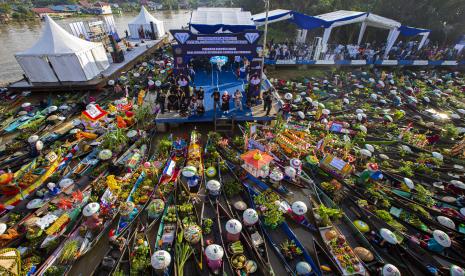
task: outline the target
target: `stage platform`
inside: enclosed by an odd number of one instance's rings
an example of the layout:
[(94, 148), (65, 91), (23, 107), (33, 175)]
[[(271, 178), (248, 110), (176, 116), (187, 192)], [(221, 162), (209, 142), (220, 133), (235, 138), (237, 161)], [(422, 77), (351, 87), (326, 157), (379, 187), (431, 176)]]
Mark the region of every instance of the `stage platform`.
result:
[[(204, 101), (205, 107), (205, 113), (202, 115), (194, 115), (186, 117), (181, 117), (178, 112), (170, 111), (163, 114), (159, 113), (155, 119), (156, 123), (175, 123), (198, 122), (213, 122), (216, 116), (217, 119), (232, 119), (236, 121), (269, 121), (274, 119), (278, 109), (275, 102), (272, 105), (272, 109), (269, 116), (265, 116), (266, 112), (263, 109), (263, 104), (262, 104), (248, 108), (245, 105), (246, 99), (244, 90), (245, 86), (245, 80), (239, 79), (234, 75), (231, 69), (227, 70), (224, 67), (222, 72), (214, 71), (213, 73), (201, 72), (196, 72), (194, 83), (198, 88), (202, 87), (205, 91), (205, 97)], [(243, 111), (237, 110), (235, 109), (233, 99), (230, 100), (230, 109), (229, 113), (225, 113), (220, 110), (216, 110), (216, 115), (213, 108), (213, 102), (212, 93), (217, 86), (221, 94), (226, 90), (232, 97), (237, 88), (238, 89), (243, 92)]]
[(97, 77), (88, 81), (80, 82), (43, 83), (30, 83), (25, 80), (24, 79), (13, 83), (9, 85), (9, 89), (15, 91), (81, 91), (98, 90), (105, 86), (110, 79), (116, 79), (121, 73), (130, 69), (138, 62), (146, 56), (153, 53), (156, 49), (160, 48), (163, 44), (168, 42), (167, 37), (157, 40), (149, 40), (142, 44), (138, 41), (130, 41), (133, 45), (137, 43), (140, 44), (131, 51), (124, 51), (125, 60), (121, 63), (110, 63), (110, 66)]

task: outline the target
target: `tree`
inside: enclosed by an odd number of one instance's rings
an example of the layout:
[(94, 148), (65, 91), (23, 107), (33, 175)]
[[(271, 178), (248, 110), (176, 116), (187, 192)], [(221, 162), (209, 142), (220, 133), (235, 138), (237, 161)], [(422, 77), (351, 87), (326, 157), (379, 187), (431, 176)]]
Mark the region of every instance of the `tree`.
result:
[(9, 14), (11, 11), (11, 5), (7, 3), (0, 3), (0, 14)]

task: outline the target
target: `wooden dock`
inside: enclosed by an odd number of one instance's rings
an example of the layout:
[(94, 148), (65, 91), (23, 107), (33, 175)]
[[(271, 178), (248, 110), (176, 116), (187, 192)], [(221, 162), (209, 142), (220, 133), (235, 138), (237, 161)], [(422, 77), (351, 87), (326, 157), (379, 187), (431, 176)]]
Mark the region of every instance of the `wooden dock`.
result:
[(12, 83), (7, 87), (11, 91), (54, 92), (69, 92), (74, 91), (78, 92), (85, 91), (95, 91), (100, 90), (105, 87), (110, 79), (117, 79), (121, 74), (121, 73), (129, 70), (134, 67), (137, 63), (141, 62), (148, 56), (154, 53), (158, 49), (169, 43), (169, 39), (166, 35), (163, 39), (147, 41), (144, 44), (138, 43), (138, 47), (136, 47), (131, 51), (127, 51), (124, 53), (125, 59), (123, 63), (111, 63), (109, 68), (104, 71), (97, 77), (88, 81), (78, 82), (31, 83), (23, 79)]

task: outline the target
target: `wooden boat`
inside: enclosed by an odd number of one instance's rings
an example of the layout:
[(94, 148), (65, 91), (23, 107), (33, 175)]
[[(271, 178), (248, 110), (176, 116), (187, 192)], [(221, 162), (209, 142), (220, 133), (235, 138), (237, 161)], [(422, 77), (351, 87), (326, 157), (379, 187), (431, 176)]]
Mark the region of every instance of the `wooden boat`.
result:
[[(424, 235), (429, 235), (433, 232), (429, 229), (424, 229), (420, 227), (406, 219), (402, 219), (397, 215), (392, 214), (392, 218), (399, 223), (405, 227), (405, 232), (409, 238), (412, 237)], [(432, 254), (437, 255), (444, 259), (448, 260), (452, 263), (462, 266), (465, 266), (465, 263), (461, 260), (459, 251), (460, 252), (462, 247), (457, 244), (452, 243), (452, 247), (446, 249), (446, 253), (444, 252), (434, 252), (428, 251)], [(354, 194), (357, 198), (365, 200), (369, 204), (373, 206), (377, 206), (372, 199), (366, 196), (359, 192), (351, 186), (347, 185), (343, 185), (348, 188), (350, 192)], [(427, 225), (424, 226), (428, 227)]]
[[(248, 244), (251, 245), (251, 249), (253, 250), (258, 261), (258, 265), (261, 266), (261, 270), (267, 275), (273, 275), (275, 274), (268, 255), (268, 248), (265, 241), (264, 234), (261, 228), (254, 224), (254, 225), (243, 226), (243, 233)], [(226, 187), (223, 187), (222, 197), (220, 197), (220, 204), (227, 210), (226, 215), (231, 214), (231, 218), (233, 217), (238, 220), (243, 220), (243, 211), (231, 206), (231, 202), (235, 203), (238, 202), (248, 202), (250, 201), (244, 191), (240, 191), (236, 194), (230, 194), (226, 195), (225, 191)], [(229, 165), (224, 160), (220, 160), (224, 162), (224, 167), (226, 170), (219, 169), (220, 182), (224, 185), (232, 185), (242, 187), (241, 181), (234, 173)]]
[(187, 150), (187, 157), (186, 164), (181, 174), (182, 176), (182, 182), (186, 184), (188, 188), (191, 193), (195, 194), (199, 192), (202, 186), (203, 180), (204, 170), (202, 158), (202, 151), (199, 134), (195, 130), (191, 134), (190, 143)]
[(150, 259), (151, 259), (152, 253), (147, 236), (145, 231), (147, 226), (142, 223), (138, 223), (133, 238), (128, 245), (129, 249), (130, 275), (153, 275), (153, 271)]
[[(278, 227), (270, 232), (266, 227), (264, 217), (260, 214), (260, 224), (267, 240), (272, 246), (277, 255), (279, 256), (288, 273), (296, 276), (295, 267), (298, 261), (305, 261), (311, 268), (311, 275), (321, 275), (321, 270), (315, 264), (307, 250), (298, 239), (286, 222), (283, 222), (275, 227)], [(252, 187), (244, 183), (247, 190), (252, 198), (259, 195), (259, 192)], [(286, 258), (279, 248), (287, 244), (286, 248), (292, 249), (287, 251), (290, 255)], [(257, 206), (255, 204), (255, 199), (250, 202), (253, 209), (257, 210)]]
[[(132, 188), (126, 200), (126, 204), (134, 206), (133, 210), (132, 210), (127, 214), (120, 216), (117, 226), (115, 230), (114, 234), (117, 238), (137, 219), (139, 215), (145, 208), (148, 204), (151, 197), (153, 193), (156, 188), (159, 179), (150, 171), (143, 170), (140, 175), (138, 179)], [(142, 145), (140, 151), (141, 151), (140, 155), (145, 156), (146, 146)], [(152, 157), (149, 162), (154, 161), (155, 157)], [(124, 162), (130, 162), (129, 159)]]
[[(86, 205), (90, 198), (91, 193), (89, 188), (83, 192), (69, 199), (62, 199), (59, 203), (59, 208), (54, 211), (50, 211), (48, 209), (42, 209), (42, 212), (35, 211), (35, 217), (31, 217), (29, 221), (35, 221), (36, 228), (29, 226), (26, 236), (28, 241), (21, 245), (25, 247), (32, 246), (30, 255), (25, 255), (30, 258), (29, 262), (24, 261), (23, 271), (27, 271), (34, 275), (41, 275), (51, 262), (58, 258), (58, 253), (62, 251), (66, 243), (66, 235), (79, 225), (81, 209)], [(41, 261), (36, 263), (33, 259), (40, 255)], [(40, 228), (47, 229), (44, 231)], [(33, 244), (37, 244), (35, 248)], [(31, 264), (35, 267), (30, 267)]]
[(121, 268), (124, 264), (124, 262), (129, 263), (129, 256), (128, 252), (131, 243), (132, 245), (136, 234), (134, 226), (132, 226), (120, 237), (114, 240), (110, 240), (110, 247), (105, 254), (101, 262), (96, 269), (92, 272), (91, 276), (105, 276), (112, 275)]
[[(235, 275), (253, 274), (256, 273), (260, 275), (274, 275), (267, 271), (263, 271), (261, 265), (257, 262), (257, 258), (252, 244), (247, 240), (246, 236), (242, 231), (238, 240), (233, 242), (232, 241), (228, 241), (226, 232), (227, 222), (231, 220), (232, 216), (229, 212), (226, 207), (219, 203), (217, 206), (217, 223), (219, 227), (219, 234), (229, 266), (227, 268)], [(236, 262), (238, 258), (240, 262)]]
[(176, 207), (174, 201), (174, 197), (170, 196), (165, 206), (165, 209), (163, 213), (157, 233), (154, 251), (156, 252), (160, 250), (163, 250), (167, 252), (171, 255), (171, 262), (169, 266), (164, 269), (163, 275), (173, 275), (172, 271), (173, 271), (175, 255), (175, 248), (174, 246), (177, 235), (177, 230), (178, 226), (177, 217)]
[[(361, 221), (367, 225), (370, 231), (363, 233), (377, 251), (383, 255), (386, 260), (395, 265), (401, 271), (402, 275), (415, 275), (432, 273), (433, 269), (444, 271), (444, 265), (433, 257), (427, 252), (420, 247), (408, 242), (406, 238), (397, 230), (385, 222), (381, 220), (374, 214), (367, 209), (359, 206), (351, 197), (348, 196), (339, 202), (340, 206), (345, 212), (352, 222)], [(380, 234), (383, 228), (387, 229), (394, 233), (398, 242), (393, 245), (387, 242), (381, 242), (384, 240)], [(318, 191), (321, 199), (331, 205), (331, 200), (325, 194)]]

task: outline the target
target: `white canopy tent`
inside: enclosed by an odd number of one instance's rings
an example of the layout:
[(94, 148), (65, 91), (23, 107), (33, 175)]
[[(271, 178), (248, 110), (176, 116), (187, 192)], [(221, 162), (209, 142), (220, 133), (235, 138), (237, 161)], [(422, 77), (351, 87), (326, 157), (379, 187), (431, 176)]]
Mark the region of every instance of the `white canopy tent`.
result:
[(86, 41), (72, 35), (61, 27), (48, 16), (45, 16), (45, 26), (41, 36), (37, 42), (29, 49), (15, 55), (17, 61), (31, 82), (67, 82), (86, 81), (92, 79), (109, 67), (109, 61), (102, 43), (95, 43)]
[(362, 23), (361, 28), (358, 39), (358, 44), (362, 43), (361, 42), (367, 26), (370, 26), (389, 30), (385, 55), (389, 52), (393, 45), (399, 34), (400, 33), (398, 29), (401, 25), (401, 23), (394, 20), (383, 17), (375, 14), (362, 12), (341, 10), (333, 12), (316, 16), (315, 17), (323, 20), (331, 24), (325, 29), (322, 40), (323, 52), (327, 52), (327, 43), (329, 39), (332, 29), (336, 27), (356, 23)]
[[(268, 23), (272, 23), (291, 19), (292, 17), (292, 11), (288, 10), (280, 9), (276, 9), (268, 12)], [(252, 16), (252, 20), (254, 21), (256, 26), (261, 26), (265, 24), (266, 18), (266, 12), (261, 12), (263, 13), (256, 14)]]
[(143, 5), (140, 12), (137, 17), (134, 18), (128, 25), (131, 37), (131, 38), (136, 39), (144, 38), (139, 36), (139, 30), (143, 29), (145, 33), (146, 31), (151, 32), (152, 30), (150, 23), (153, 22), (154, 27), (156, 34), (156, 38), (162, 37), (165, 33), (164, 25), (163, 21), (157, 19), (153, 16), (146, 10)]
[(251, 13), (247, 11), (244, 11), (240, 8), (199, 8), (193, 11), (190, 20), (189, 26), (192, 33), (208, 34), (219, 33), (236, 33), (251, 29), (256, 29), (255, 23), (253, 22)]

